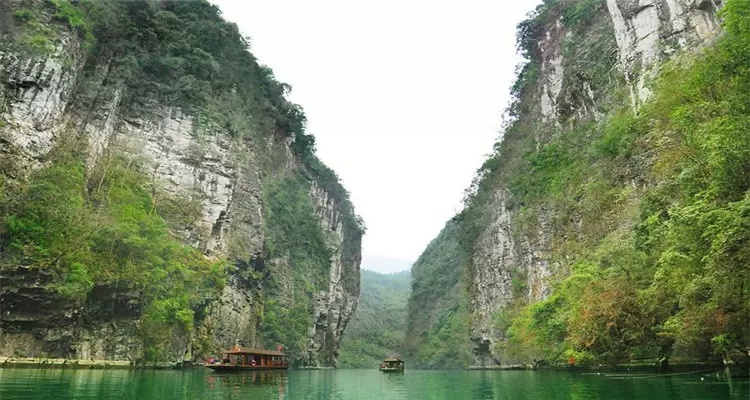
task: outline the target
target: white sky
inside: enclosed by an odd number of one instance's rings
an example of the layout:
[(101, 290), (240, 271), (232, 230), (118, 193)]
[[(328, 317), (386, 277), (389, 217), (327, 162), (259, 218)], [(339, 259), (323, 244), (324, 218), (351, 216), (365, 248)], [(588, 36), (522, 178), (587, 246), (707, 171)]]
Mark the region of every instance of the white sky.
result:
[(515, 66), (521, 61), (515, 50), (515, 26), (540, 0), (378, 0), (210, 0), (221, 8), (224, 18), (237, 23), (244, 35), (251, 37), (251, 49), (260, 62), (273, 68), (277, 79), (294, 87), (289, 99), (303, 106), (308, 120), (308, 132), (316, 136), (318, 156), (337, 172), (369, 230), (363, 240), (363, 268), (384, 272), (407, 269), (452, 216), (460, 210), (463, 194), (497, 138), (503, 109), (507, 106)]

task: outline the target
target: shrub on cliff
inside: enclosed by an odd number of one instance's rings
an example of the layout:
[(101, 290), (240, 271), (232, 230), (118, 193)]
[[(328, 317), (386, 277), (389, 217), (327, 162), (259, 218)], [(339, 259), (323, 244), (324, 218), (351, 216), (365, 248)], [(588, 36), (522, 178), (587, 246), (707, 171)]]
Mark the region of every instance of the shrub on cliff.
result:
[(173, 329), (192, 332), (194, 311), (202, 305), (206, 298), (216, 295), (223, 285), (224, 276), (223, 263), (206, 259), (198, 250), (182, 244), (177, 236), (169, 231), (162, 204), (168, 205), (172, 199), (155, 189), (151, 180), (137, 169), (133, 163), (118, 157), (113, 157), (85, 176), (82, 159), (74, 152), (57, 148), (56, 155), (49, 166), (33, 172), (25, 184), (8, 188), (3, 202), (0, 232), (0, 268), (14, 269), (20, 266), (40, 270), (54, 277), (48, 288), (71, 301), (82, 305), (95, 286), (136, 291), (142, 294), (143, 309), (135, 311), (143, 314), (144, 328), (141, 333), (145, 341), (147, 358), (164, 359)]

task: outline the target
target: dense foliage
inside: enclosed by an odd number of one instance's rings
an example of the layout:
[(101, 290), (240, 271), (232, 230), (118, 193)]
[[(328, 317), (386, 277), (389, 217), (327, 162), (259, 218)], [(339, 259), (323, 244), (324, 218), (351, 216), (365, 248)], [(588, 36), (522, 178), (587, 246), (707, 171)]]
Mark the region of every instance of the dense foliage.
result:
[(203, 305), (203, 301), (222, 288), (224, 276), (223, 263), (206, 259), (199, 251), (184, 245), (171, 233), (164, 218), (180, 219), (175, 210), (189, 217), (190, 203), (161, 194), (147, 177), (139, 171), (135, 162), (118, 157), (112, 157), (86, 177), (81, 157), (69, 149), (59, 148), (49, 166), (33, 172), (25, 184), (6, 186), (2, 205), (2, 227), (0, 231), (0, 268), (15, 268), (20, 265), (54, 276), (49, 286), (70, 302), (82, 304), (96, 285), (124, 290), (134, 289), (143, 293), (143, 309), (135, 312), (143, 313), (144, 327), (141, 333), (146, 344), (146, 360), (162, 359), (173, 330), (192, 332), (195, 311)]
[(468, 254), (458, 242), (459, 235), (458, 224), (454, 221), (449, 221), (437, 238), (433, 240), (412, 267), (412, 289), (409, 299), (408, 307), (407, 336), (405, 342), (406, 352), (410, 362), (419, 367), (440, 368), (466, 367), (470, 361), (470, 345), (468, 339), (468, 306), (465, 302), (467, 292), (464, 280), (467, 272), (461, 268), (468, 260)]
[(269, 344), (279, 344), (298, 357), (306, 345), (309, 327), (313, 325), (312, 316), (313, 298), (318, 291), (327, 290), (328, 278), (332, 255), (308, 193), (310, 184), (301, 177), (289, 176), (266, 182), (263, 189), (266, 246), (269, 258), (284, 258), (289, 267), (278, 265), (279, 270), (272, 271), (267, 290), (267, 301), (263, 320), (265, 341)]
[(376, 368), (384, 358), (396, 354), (403, 355), (402, 349), (404, 341), (406, 322), (406, 307), (410, 289), (411, 278), (408, 272), (389, 274), (382, 274), (365, 270), (361, 270), (361, 293), (356, 312), (354, 316), (347, 326), (346, 333), (341, 344), (339, 361), (342, 368)]

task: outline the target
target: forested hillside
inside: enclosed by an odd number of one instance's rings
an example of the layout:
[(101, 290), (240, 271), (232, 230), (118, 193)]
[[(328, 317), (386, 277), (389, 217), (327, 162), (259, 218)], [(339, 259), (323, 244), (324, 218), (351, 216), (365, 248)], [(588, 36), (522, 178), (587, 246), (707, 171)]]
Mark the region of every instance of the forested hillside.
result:
[(350, 322), (341, 346), (340, 355), (341, 368), (376, 368), (384, 358), (396, 354), (403, 354), (403, 347), (406, 318), (406, 305), (410, 290), (411, 281), (409, 272), (382, 274), (366, 270), (361, 270), (361, 292), (358, 306), (353, 318)]
[(412, 289), (408, 304), (407, 334), (405, 340), (405, 348), (411, 363), (418, 367), (455, 368), (468, 364), (471, 358), (470, 347), (467, 340), (469, 332), (467, 323), (469, 314), (468, 303), (465, 296), (468, 284), (463, 268), (467, 256), (457, 240), (458, 234), (458, 225), (451, 220), (446, 225), (438, 237), (432, 241), (412, 267)]
[[(718, 11), (712, 2), (659, 2), (639, 8), (623, 0), (546, 1), (518, 27), (519, 48), (528, 60), (519, 73), (503, 135), (467, 193), (465, 209), (451, 221), (415, 265), (413, 291), (410, 301), (409, 354), (427, 366), (444, 367), (448, 358), (459, 364), (489, 366), (546, 360), (555, 365), (610, 365), (638, 360), (663, 366), (681, 362), (746, 363), (750, 346), (750, 88), (750, 1), (726, 0)], [(454, 283), (461, 291), (460, 297), (447, 296)], [(460, 277), (448, 283), (439, 278)]]

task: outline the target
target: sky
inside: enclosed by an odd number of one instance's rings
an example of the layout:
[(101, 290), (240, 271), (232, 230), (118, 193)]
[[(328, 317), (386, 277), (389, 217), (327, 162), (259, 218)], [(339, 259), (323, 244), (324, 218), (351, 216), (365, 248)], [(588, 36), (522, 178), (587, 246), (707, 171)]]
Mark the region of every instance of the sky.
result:
[(236, 23), (244, 35), (251, 37), (251, 50), (261, 63), (272, 68), (278, 80), (290, 84), (293, 89), (288, 99), (303, 106), (308, 120), (307, 132), (316, 136), (317, 156), (337, 172), (368, 229), (363, 241), (363, 268), (385, 273), (407, 270), (450, 218), (461, 210), (464, 191), (498, 139), (503, 113), (510, 99), (509, 90), (515, 77), (515, 67), (522, 61), (515, 49), (515, 27), (539, 0), (377, 0), (210, 0), (220, 8), (225, 19)]

